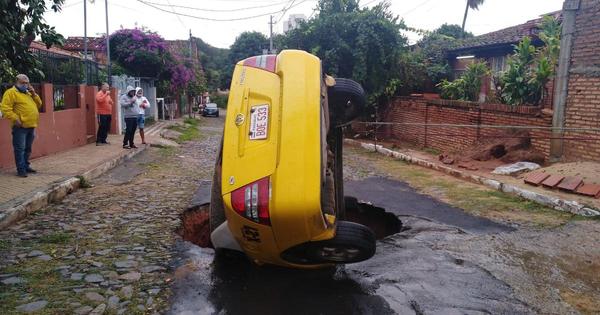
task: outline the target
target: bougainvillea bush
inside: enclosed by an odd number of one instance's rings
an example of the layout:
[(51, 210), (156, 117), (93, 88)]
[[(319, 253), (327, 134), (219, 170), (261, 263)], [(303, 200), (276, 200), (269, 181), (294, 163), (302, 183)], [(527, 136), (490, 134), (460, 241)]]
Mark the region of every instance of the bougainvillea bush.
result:
[(204, 80), (203, 74), (199, 66), (199, 62), (195, 62), (183, 52), (174, 52), (170, 50), (167, 41), (158, 34), (145, 29), (137, 28), (132, 29), (121, 29), (115, 32), (110, 35), (110, 50), (111, 56), (116, 63), (126, 70), (127, 74), (139, 77), (147, 77), (156, 78), (160, 81), (158, 86), (168, 91), (162, 91), (176, 93), (185, 89), (189, 89), (195, 87), (200, 84), (202, 87)]

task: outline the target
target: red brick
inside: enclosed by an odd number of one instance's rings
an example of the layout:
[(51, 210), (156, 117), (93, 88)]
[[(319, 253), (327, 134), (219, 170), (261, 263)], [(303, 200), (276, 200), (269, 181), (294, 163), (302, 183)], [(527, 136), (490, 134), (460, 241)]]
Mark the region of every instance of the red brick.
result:
[(573, 192), (583, 184), (583, 180), (581, 177), (575, 176), (565, 177), (557, 187), (562, 190), (570, 191)]
[(600, 185), (596, 184), (584, 184), (578, 188), (576, 192), (583, 195), (590, 196), (596, 198), (600, 198)]
[(542, 185), (549, 188), (553, 188), (557, 186), (565, 177), (560, 175), (552, 175), (542, 182)]
[(548, 173), (540, 172), (536, 172), (534, 173), (528, 174), (524, 180), (524, 182), (531, 185), (538, 186), (545, 180), (549, 177), (552, 176)]

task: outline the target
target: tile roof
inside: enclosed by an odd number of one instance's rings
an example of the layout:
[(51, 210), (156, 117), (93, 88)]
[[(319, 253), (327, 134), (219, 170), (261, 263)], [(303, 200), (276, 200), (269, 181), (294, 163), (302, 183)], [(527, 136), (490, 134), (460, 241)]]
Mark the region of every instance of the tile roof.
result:
[[(68, 37), (65, 41), (63, 48), (67, 50), (84, 50), (84, 37)], [(93, 51), (98, 51), (103, 49), (104, 38), (100, 37), (88, 37), (88, 50)]]
[(551, 15), (562, 20), (562, 11), (557, 11), (542, 15), (540, 18), (534, 19), (522, 24), (513, 26), (467, 39), (460, 43), (450, 51), (456, 51), (472, 49), (482, 47), (500, 45), (510, 45), (518, 43), (524, 36), (536, 36), (539, 30), (538, 26), (539, 26), (543, 19), (543, 16)]
[(67, 56), (70, 57), (81, 58), (80, 54), (75, 52), (70, 51), (54, 46), (47, 48), (45, 44), (41, 42), (35, 41), (34, 41), (29, 45), (30, 49), (35, 49), (43, 51), (45, 51), (59, 55)]

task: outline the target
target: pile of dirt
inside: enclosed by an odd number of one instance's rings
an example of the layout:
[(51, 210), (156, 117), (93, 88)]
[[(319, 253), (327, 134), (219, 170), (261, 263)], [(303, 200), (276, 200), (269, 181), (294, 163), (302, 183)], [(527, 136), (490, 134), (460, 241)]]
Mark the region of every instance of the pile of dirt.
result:
[(545, 161), (544, 154), (532, 147), (531, 142), (531, 137), (528, 131), (523, 130), (511, 131), (499, 132), (496, 138), (489, 140), (480, 141), (465, 149), (453, 154), (445, 154), (440, 156), (440, 160), (455, 161), (462, 165), (469, 162), (476, 161), (500, 161), (507, 164), (519, 162), (532, 162), (542, 165)]

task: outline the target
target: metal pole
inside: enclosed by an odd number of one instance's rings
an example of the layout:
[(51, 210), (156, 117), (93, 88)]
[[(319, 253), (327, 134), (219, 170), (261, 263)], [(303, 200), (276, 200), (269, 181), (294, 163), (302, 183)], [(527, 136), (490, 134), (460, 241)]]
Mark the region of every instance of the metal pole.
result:
[(88, 55), (88, 46), (87, 27), (87, 0), (83, 0), (84, 16), (84, 69), (85, 77), (84, 82), (87, 86), (89, 79), (88, 81), (89, 77), (88, 62), (87, 63)]
[(273, 15), (271, 15), (270, 18), (270, 23), (269, 21), (270, 27), (270, 44), (269, 53), (272, 54), (273, 52)]
[(105, 0), (105, 6), (106, 26), (106, 39), (107, 59), (107, 80), (109, 84), (110, 86), (111, 84), (111, 65), (110, 52), (109, 31), (108, 7), (108, 0)]

